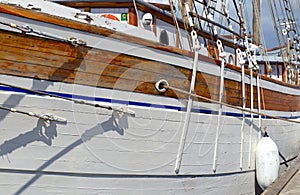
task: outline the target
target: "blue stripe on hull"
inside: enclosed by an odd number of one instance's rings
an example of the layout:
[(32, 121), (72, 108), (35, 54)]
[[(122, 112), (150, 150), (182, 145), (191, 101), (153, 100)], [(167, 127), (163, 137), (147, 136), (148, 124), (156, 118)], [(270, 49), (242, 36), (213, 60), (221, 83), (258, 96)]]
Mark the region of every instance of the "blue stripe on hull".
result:
[[(174, 106), (158, 104), (154, 104), (150, 103), (133, 101), (123, 100), (114, 99), (97, 97), (93, 97), (78, 95), (63, 93), (58, 92), (40, 91), (42, 92), (63, 97), (66, 98), (74, 99), (78, 99), (88, 101), (102, 102), (109, 103), (114, 103), (126, 105), (130, 105), (150, 108), (161, 108), (170, 110), (185, 111), (186, 111), (186, 107)], [(4, 86), (0, 86), (0, 90), (5, 91), (24, 93), (34, 95), (34, 94), (38, 95), (35, 93), (30, 91), (17, 88), (10, 87)], [(207, 109), (194, 108), (193, 107), (192, 112), (197, 113), (208, 114), (217, 115), (218, 111), (211, 110)], [(227, 116), (238, 117), (242, 117), (243, 115), (242, 113), (230, 112), (222, 112), (222, 115)], [(277, 116), (281, 118), (292, 119), (296, 119), (300, 118), (300, 116), (292, 116), (288, 117), (282, 116)], [(245, 117), (249, 118), (252, 116), (249, 114), (245, 114)], [(253, 115), (254, 118), (258, 118), (260, 116), (258, 115)], [(268, 118), (269, 120), (269, 117), (265, 117)]]

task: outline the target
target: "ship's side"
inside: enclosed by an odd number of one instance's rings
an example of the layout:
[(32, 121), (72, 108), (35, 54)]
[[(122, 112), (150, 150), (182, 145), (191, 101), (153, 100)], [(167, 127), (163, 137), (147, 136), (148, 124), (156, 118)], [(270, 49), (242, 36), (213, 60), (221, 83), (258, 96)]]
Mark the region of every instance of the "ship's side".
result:
[[(299, 125), (297, 121), (300, 116), (300, 92), (298, 87), (268, 78), (263, 76), (261, 80), (247, 70), (243, 78), (241, 68), (227, 63), (224, 69), (224, 88), (222, 102), (229, 105), (212, 104), (208, 99), (218, 101), (220, 97), (221, 70), (222, 61), (201, 55), (198, 55), (195, 92), (199, 96), (193, 98), (192, 109), (188, 112), (189, 96), (175, 89), (168, 89), (164, 92), (159, 92), (154, 85), (159, 81), (164, 79), (173, 87), (189, 92), (192, 78), (194, 53), (173, 47), (158, 44), (151, 38), (145, 39), (147, 32), (142, 29), (128, 27), (100, 17), (96, 20), (103, 21), (102, 25), (95, 25), (63, 17), (59, 17), (33, 9), (2, 3), (0, 7), (1, 14), (0, 46), (1, 122), (0, 153), (2, 157), (0, 161), (0, 176), (1, 193), (16, 194), (26, 193), (37, 194), (132, 194), (140, 193), (147, 194), (217, 194), (221, 193), (236, 194), (253, 194), (255, 190), (255, 147), (263, 132), (263, 128), (267, 127), (268, 133), (278, 146), (281, 155), (282, 169), (299, 154)], [(245, 80), (246, 106), (256, 112), (260, 106), (264, 108), (265, 117), (254, 113), (244, 112), (236, 108), (241, 108), (243, 103), (241, 81)], [(36, 116), (57, 116), (47, 120)], [(125, 31), (143, 34), (136, 37)], [(275, 120), (276, 116), (286, 120)], [(76, 10), (70, 9), (69, 14)], [(257, 88), (258, 82), (261, 88)]]

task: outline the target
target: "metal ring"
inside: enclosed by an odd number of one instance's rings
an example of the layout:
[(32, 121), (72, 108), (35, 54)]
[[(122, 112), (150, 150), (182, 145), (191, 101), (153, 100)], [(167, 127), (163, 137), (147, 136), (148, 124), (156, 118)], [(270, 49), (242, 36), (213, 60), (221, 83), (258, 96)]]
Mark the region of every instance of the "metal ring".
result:
[(163, 80), (159, 80), (159, 81), (155, 83), (155, 87), (159, 92), (164, 93), (166, 90), (165, 86), (169, 86), (168, 82), (166, 80), (162, 79)]

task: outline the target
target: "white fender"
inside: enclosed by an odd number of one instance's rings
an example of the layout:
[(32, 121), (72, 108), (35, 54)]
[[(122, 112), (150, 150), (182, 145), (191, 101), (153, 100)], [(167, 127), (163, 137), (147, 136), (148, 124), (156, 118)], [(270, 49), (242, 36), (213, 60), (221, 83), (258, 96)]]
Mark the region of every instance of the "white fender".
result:
[(256, 150), (256, 175), (257, 181), (259, 185), (263, 190), (267, 188), (278, 176), (279, 168), (279, 154), (278, 149), (276, 145), (272, 139), (266, 135), (258, 142)]

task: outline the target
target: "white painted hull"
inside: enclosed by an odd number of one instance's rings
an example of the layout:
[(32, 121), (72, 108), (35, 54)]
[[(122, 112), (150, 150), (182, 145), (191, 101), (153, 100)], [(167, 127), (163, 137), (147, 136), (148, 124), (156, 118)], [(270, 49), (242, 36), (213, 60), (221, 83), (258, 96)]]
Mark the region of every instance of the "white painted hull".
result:
[[(115, 90), (58, 82), (44, 81), (5, 75), (0, 75), (1, 82), (23, 87), (96, 103), (126, 108), (134, 112), (134, 117), (101, 108), (95, 108), (56, 98), (21, 92), (15, 88), (2, 87), (0, 93), (0, 105), (37, 113), (49, 113), (66, 119), (67, 123), (47, 123), (40, 119), (11, 112), (0, 110), (0, 155), (0, 194), (154, 194), (253, 194), (255, 190), (255, 147), (261, 135), (259, 118), (255, 115), (252, 128), (249, 114), (248, 113), (242, 130), (242, 112), (223, 106), (223, 114), (218, 120), (218, 105), (206, 103), (194, 102), (183, 153), (179, 173), (175, 173), (175, 164), (179, 151), (186, 112), (186, 100)], [(13, 22), (21, 25), (25, 23), (36, 29), (65, 37), (69, 34), (87, 41), (88, 46), (164, 62), (180, 67), (191, 68), (192, 59), (175, 54), (123, 42), (61, 27), (2, 14), (7, 22)], [(267, 126), (270, 137), (275, 141), (281, 154), (287, 159), (293, 159), (299, 152), (299, 124), (267, 118), (261, 124)], [(264, 88), (299, 95), (299, 90), (282, 86), (265, 80), (261, 82)], [(200, 61), (197, 71), (219, 76), (221, 67)], [(241, 74), (225, 68), (225, 78), (237, 81), (241, 81)], [(288, 112), (266, 111), (267, 114), (285, 117), (300, 116), (298, 112)], [(217, 132), (219, 120), (220, 128)], [(250, 82), (247, 76), (246, 83)], [(76, 77), (81, 77), (79, 72)]]
[[(174, 169), (184, 120), (185, 112), (164, 108), (155, 108), (157, 104), (179, 107), (184, 105), (180, 102), (162, 97), (80, 86), (61, 83), (51, 83), (46, 91), (77, 95), (87, 92), (87, 94), (101, 94), (101, 96), (82, 96), (87, 97), (106, 98), (112, 100), (128, 100), (128, 108), (135, 112), (136, 117), (124, 116), (99, 108), (93, 108), (54, 98), (15, 92), (2, 91), (0, 96), (2, 105), (15, 107), (17, 109), (40, 113), (50, 113), (67, 119), (67, 124), (51, 123), (47, 124), (42, 120), (20, 114), (1, 111), (1, 157), (0, 163), (1, 181), (1, 191), (8, 193), (36, 193), (40, 192), (52, 194), (91, 194), (96, 193), (121, 194), (143, 193), (148, 194), (156, 192), (163, 194), (217, 194), (226, 192), (234, 194), (252, 194), (255, 188), (254, 165), (255, 148), (259, 135), (256, 118), (252, 132), (249, 125), (245, 126), (244, 131), (243, 151), (241, 154), (241, 118), (223, 115), (221, 119), (221, 128), (218, 138), (218, 146), (216, 162), (216, 172), (213, 172), (213, 160), (217, 123), (217, 114), (192, 113), (179, 174), (175, 174)], [(268, 127), (269, 133), (278, 146), (280, 152), (288, 159), (297, 154), (299, 147), (298, 125), (290, 123), (267, 119), (265, 122)], [(1, 76), (1, 80), (13, 83), (18, 82), (25, 86), (35, 83), (36, 90), (40, 88), (43, 83), (29, 79), (6, 76)], [(201, 104), (201, 108), (208, 110), (216, 110), (208, 104)], [(240, 113), (231, 109), (224, 109), (230, 113)], [(242, 170), (239, 166), (242, 157)], [(148, 103), (147, 107), (141, 103)], [(249, 117), (245, 122), (249, 124)]]

